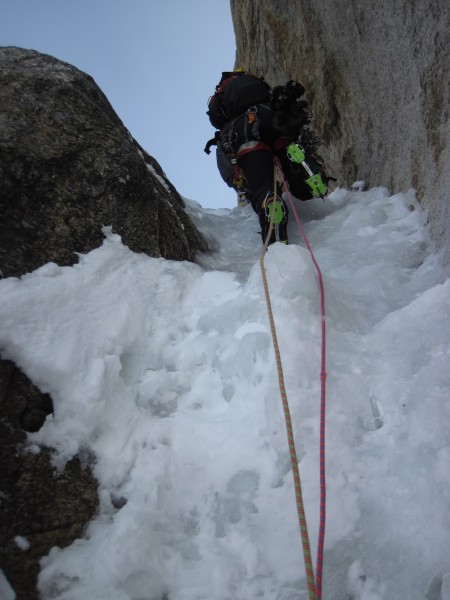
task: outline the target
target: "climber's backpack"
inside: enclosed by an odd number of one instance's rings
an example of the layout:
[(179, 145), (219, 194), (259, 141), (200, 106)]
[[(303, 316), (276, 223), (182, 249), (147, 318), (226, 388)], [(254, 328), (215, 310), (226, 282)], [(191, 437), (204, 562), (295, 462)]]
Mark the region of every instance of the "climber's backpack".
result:
[(220, 82), (216, 87), (215, 93), (209, 100), (207, 113), (211, 123), (215, 128), (220, 130), (229, 121), (237, 117), (255, 104), (270, 103), (271, 95), (270, 88), (263, 78), (241, 72), (224, 72)]

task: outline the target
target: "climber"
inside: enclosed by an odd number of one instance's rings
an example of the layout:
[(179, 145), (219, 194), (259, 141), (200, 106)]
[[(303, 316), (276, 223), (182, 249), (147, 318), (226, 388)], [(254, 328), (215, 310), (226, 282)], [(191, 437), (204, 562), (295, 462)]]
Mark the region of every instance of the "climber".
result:
[[(217, 130), (214, 138), (207, 143), (205, 150), (208, 154), (212, 145), (217, 145), (216, 155), (219, 172), (226, 183), (237, 191), (239, 206), (251, 203), (253, 210), (258, 214), (263, 243), (266, 239), (272, 218), (274, 226), (270, 242), (280, 241), (287, 244), (288, 209), (281, 195), (281, 190), (274, 185), (274, 155), (278, 155), (293, 194), (300, 199), (308, 199), (319, 193), (312, 193), (311, 186), (306, 183), (307, 175), (303, 167), (289, 159), (285, 148), (292, 142), (299, 139), (299, 134), (310, 119), (310, 112), (307, 103), (299, 98), (304, 94), (303, 85), (293, 81), (273, 89), (261, 78), (238, 70), (231, 72), (224, 72), (214, 94), (209, 100), (207, 113), (211, 123)], [(307, 161), (313, 172), (319, 173), (321, 164), (309, 156)], [(321, 186), (322, 195), (326, 190)]]

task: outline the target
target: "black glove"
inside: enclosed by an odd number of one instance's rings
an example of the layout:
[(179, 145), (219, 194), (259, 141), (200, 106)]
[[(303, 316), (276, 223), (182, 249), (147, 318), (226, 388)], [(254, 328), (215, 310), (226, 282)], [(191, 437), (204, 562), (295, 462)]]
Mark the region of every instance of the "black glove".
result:
[(271, 105), (274, 111), (281, 111), (288, 110), (291, 103), (296, 101), (304, 94), (305, 90), (301, 83), (290, 80), (283, 86), (277, 86), (272, 91), (272, 101)]

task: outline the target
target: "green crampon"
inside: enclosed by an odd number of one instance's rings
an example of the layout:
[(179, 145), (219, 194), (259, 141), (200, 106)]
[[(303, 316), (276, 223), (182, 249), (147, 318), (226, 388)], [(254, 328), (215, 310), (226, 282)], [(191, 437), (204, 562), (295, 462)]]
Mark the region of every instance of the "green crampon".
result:
[(326, 194), (328, 190), (327, 186), (324, 182), (320, 173), (314, 174), (306, 161), (306, 157), (303, 148), (296, 143), (291, 143), (286, 150), (288, 158), (294, 163), (302, 165), (309, 176), (305, 181), (311, 190), (313, 197), (317, 198), (322, 197)]
[(270, 202), (266, 207), (266, 213), (268, 220), (272, 221), (275, 225), (279, 224), (283, 221), (284, 217), (284, 212), (282, 203), (276, 200)]
[(313, 195), (315, 198), (322, 197), (326, 194), (328, 190), (327, 186), (323, 182), (321, 174), (317, 174), (308, 178), (306, 181), (311, 190)]
[(305, 160), (305, 154), (302, 148), (297, 145), (296, 143), (292, 143), (286, 148), (287, 154), (288, 156), (291, 161), (298, 164), (302, 164)]

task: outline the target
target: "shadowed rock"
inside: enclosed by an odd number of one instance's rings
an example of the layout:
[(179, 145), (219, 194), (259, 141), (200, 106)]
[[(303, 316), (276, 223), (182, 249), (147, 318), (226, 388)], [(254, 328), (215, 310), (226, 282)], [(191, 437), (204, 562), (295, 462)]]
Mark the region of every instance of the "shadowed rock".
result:
[(3, 277), (21, 275), (51, 261), (61, 265), (70, 265), (77, 261), (77, 252), (85, 253), (102, 244), (102, 225), (111, 225), (114, 232), (121, 235), (124, 243), (134, 251), (176, 260), (192, 260), (198, 250), (206, 250), (206, 244), (185, 212), (183, 201), (172, 185), (166, 180), (158, 163), (142, 150), (126, 129), (93, 79), (72, 66), (49, 56), (17, 48), (0, 48), (0, 250), (0, 269)]

